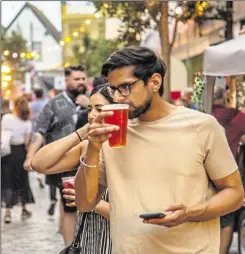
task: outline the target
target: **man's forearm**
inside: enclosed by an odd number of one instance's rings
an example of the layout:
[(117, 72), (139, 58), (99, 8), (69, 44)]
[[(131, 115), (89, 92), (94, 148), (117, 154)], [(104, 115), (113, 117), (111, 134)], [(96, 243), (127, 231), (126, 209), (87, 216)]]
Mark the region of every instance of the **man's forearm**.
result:
[(80, 166), (75, 179), (76, 200), (76, 204), (79, 210), (82, 211), (90, 211), (96, 205), (98, 201), (99, 189), (99, 174), (100, 154), (100, 150), (96, 148), (95, 148), (90, 144), (89, 143), (86, 155), (84, 161), (84, 163), (91, 166), (95, 165), (97, 167), (87, 167), (83, 165)]
[(214, 196), (208, 201), (188, 208), (188, 210), (187, 221), (192, 222), (206, 221), (214, 219), (222, 216), (237, 210), (242, 206), (244, 195), (243, 188), (241, 185), (240, 187), (234, 188), (227, 188), (221, 191)]

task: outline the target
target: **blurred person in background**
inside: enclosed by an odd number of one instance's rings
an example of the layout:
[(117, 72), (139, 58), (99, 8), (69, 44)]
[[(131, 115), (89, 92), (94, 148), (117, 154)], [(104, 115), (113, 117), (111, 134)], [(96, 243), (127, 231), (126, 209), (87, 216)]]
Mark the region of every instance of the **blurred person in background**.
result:
[[(30, 104), (31, 114), (32, 128), (33, 132), (32, 130), (33, 134), (36, 126), (36, 122), (39, 115), (41, 111), (44, 107), (48, 101), (44, 96), (44, 92), (42, 88), (41, 88), (34, 89), (34, 91), (35, 98)], [(42, 175), (40, 174), (38, 174), (37, 179), (39, 183), (40, 188), (44, 188), (44, 184), (42, 179)]]
[(2, 103), (1, 118), (4, 117), (2, 116), (8, 113), (11, 113), (10, 107), (10, 103), (9, 100), (5, 99), (2, 99)]
[(188, 87), (184, 89), (181, 93), (181, 98), (178, 99), (175, 103), (175, 105), (180, 106), (184, 106), (191, 109), (196, 109), (196, 106), (193, 104), (192, 99), (193, 93), (193, 89), (192, 87)]
[(57, 95), (62, 92), (62, 90), (54, 88), (53, 88), (49, 90), (48, 95), (49, 98), (52, 99)]
[(23, 98), (24, 96), (27, 100), (29, 104), (30, 103), (33, 101), (33, 96), (31, 92), (24, 92), (23, 94)]
[(1, 165), (2, 166), (1, 175), (2, 198), (6, 206), (5, 211), (4, 219), (5, 223), (11, 223), (11, 210), (20, 200), (22, 207), (22, 212), (21, 216), (23, 220), (31, 216), (31, 212), (26, 209), (26, 203), (34, 203), (34, 199), (29, 185), (28, 172), (24, 171), (23, 165), (29, 145), (31, 137), (32, 125), (30, 120), (28, 120), (30, 116), (30, 110), (28, 106), (28, 102), (26, 98), (22, 96), (16, 99), (14, 103), (14, 108), (13, 113), (9, 113), (4, 115), (2, 119), (2, 129), (7, 130), (11, 132), (10, 145), (11, 143), (11, 154), (3, 157)]
[[(214, 91), (213, 102), (213, 109), (212, 114), (223, 127), (224, 127), (228, 142), (234, 158), (236, 158), (240, 141), (245, 133), (245, 114), (237, 109), (235, 108), (229, 108), (226, 106), (227, 102), (227, 94), (226, 90), (220, 87), (216, 86)], [(220, 254), (228, 254), (230, 246), (232, 242), (233, 231), (235, 219), (235, 212), (234, 212), (221, 217), (221, 237)], [(221, 160), (224, 158), (217, 158), (217, 160)]]
[[(26, 170), (31, 170), (30, 165), (31, 160), (43, 144), (43, 140), (47, 145), (72, 133), (75, 129), (78, 116), (83, 110), (87, 110), (86, 107), (88, 105), (89, 99), (86, 95), (87, 91), (87, 76), (84, 67), (80, 65), (72, 65), (64, 70), (65, 74), (66, 90), (56, 96), (47, 103), (41, 112), (37, 120), (36, 128), (33, 137), (24, 166)], [(67, 207), (64, 202), (62, 202), (60, 231), (63, 235), (65, 244), (69, 244), (73, 239), (73, 233), (75, 225), (77, 211), (76, 207)], [(66, 172), (67, 173), (49, 175), (47, 179), (49, 184), (59, 189), (62, 197), (62, 186), (61, 177), (74, 175), (76, 171)], [(56, 200), (53, 200), (48, 211), (49, 213), (54, 211)], [(78, 104), (82, 102), (86, 105)], [(79, 97), (79, 103), (77, 102)]]

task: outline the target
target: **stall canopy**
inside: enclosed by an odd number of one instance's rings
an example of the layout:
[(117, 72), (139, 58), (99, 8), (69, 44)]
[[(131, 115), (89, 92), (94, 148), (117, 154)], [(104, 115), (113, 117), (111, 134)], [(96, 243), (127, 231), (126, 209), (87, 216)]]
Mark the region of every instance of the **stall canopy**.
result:
[(229, 76), (240, 75), (245, 74), (245, 35), (242, 35), (234, 39), (223, 43), (218, 45), (207, 48), (204, 53), (204, 75), (209, 76)]
[(204, 69), (203, 73), (206, 77), (206, 84), (204, 92), (204, 109), (207, 113), (211, 113), (212, 109), (213, 94), (213, 90), (215, 81), (215, 77), (220, 76), (228, 76), (245, 75), (245, 35), (242, 35), (236, 38), (229, 41), (219, 44), (220, 45), (211, 46), (205, 50), (204, 55)]

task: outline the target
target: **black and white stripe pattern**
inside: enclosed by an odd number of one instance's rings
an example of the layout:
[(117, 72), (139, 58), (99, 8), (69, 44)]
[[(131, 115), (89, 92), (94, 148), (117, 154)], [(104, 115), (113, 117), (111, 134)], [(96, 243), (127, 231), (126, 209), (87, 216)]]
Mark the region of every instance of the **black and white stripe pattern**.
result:
[[(112, 250), (112, 245), (110, 235), (110, 227), (109, 220), (106, 219), (100, 215), (93, 211), (87, 214), (87, 217), (85, 221), (84, 229), (81, 235), (81, 254), (111, 254)], [(79, 212), (77, 221), (76, 230), (77, 232), (79, 225), (80, 225), (83, 214)], [(102, 197), (102, 200), (109, 202), (108, 191), (107, 189)]]

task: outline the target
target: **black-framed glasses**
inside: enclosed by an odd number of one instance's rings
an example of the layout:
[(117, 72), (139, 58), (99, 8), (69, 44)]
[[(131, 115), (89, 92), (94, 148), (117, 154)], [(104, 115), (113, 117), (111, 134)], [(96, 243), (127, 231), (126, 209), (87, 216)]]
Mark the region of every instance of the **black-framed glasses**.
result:
[(124, 83), (116, 87), (109, 84), (108, 85), (108, 91), (111, 97), (114, 97), (116, 91), (118, 91), (121, 95), (125, 97), (130, 95), (131, 93), (131, 87), (139, 81), (143, 79), (141, 78), (140, 78), (135, 81), (131, 83)]

